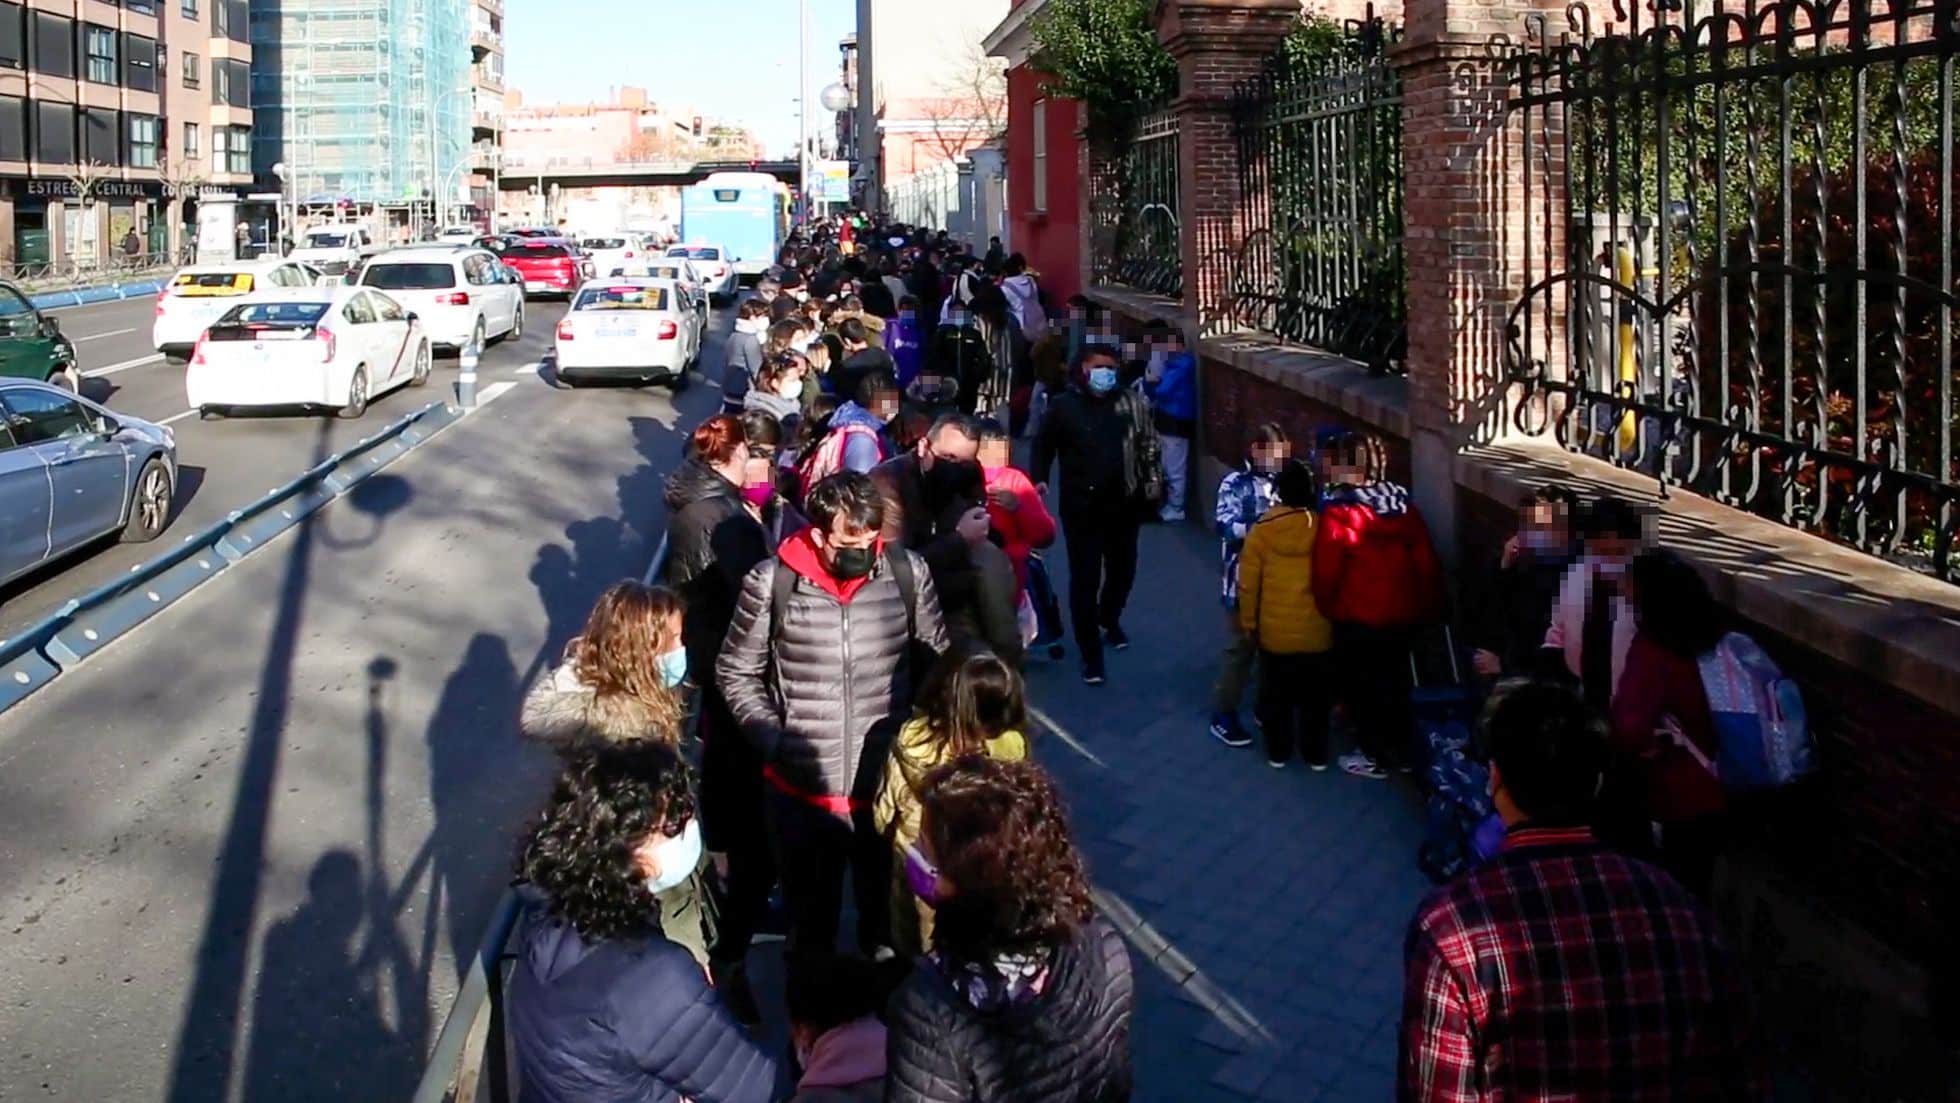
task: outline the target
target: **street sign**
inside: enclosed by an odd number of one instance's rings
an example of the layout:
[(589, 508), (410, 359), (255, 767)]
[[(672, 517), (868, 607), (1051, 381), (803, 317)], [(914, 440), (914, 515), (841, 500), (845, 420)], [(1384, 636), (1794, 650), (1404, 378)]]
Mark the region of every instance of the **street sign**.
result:
[(818, 178), (817, 197), (822, 202), (846, 203), (850, 201), (850, 169), (847, 161), (819, 161), (816, 166)]

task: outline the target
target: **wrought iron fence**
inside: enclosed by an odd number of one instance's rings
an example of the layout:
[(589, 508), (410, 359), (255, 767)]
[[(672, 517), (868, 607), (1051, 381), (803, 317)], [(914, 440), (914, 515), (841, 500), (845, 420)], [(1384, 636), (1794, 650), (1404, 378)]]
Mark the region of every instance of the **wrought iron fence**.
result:
[(1208, 328), (1249, 328), (1367, 361), (1378, 371), (1401, 370), (1406, 324), (1400, 82), (1385, 53), (1398, 31), (1373, 16), (1346, 24), (1338, 49), (1319, 58), (1297, 59), (1282, 50), (1259, 75), (1236, 86), (1233, 104), (1242, 210), (1239, 240), (1224, 245), (1222, 299), (1208, 311)]
[(1094, 182), (1091, 195), (1093, 276), (1097, 282), (1124, 284), (1143, 291), (1174, 297), (1183, 294), (1183, 275), (1179, 227), (1178, 122), (1175, 112), (1163, 111), (1145, 117), (1124, 150), (1102, 178)]
[(1512, 55), (1509, 106), (1522, 124), (1524, 253), (1533, 270), (1507, 324), (1507, 371), (1523, 387), (1512, 416), (1524, 432), (1553, 433), (1563, 445), (1951, 581), (1960, 489), (1954, 373), (1954, 57), (1960, 50), (1960, 5), (1953, 0), (1779, 0), (1726, 8), (1679, 0), (1656, 22), (1636, 4), (1600, 22), (1580, 3), (1556, 38), (1541, 16)]

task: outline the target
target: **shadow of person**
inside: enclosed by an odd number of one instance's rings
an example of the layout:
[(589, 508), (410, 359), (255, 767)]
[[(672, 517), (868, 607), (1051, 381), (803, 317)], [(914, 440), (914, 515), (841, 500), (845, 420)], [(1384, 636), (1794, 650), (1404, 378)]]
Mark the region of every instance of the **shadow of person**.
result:
[(309, 874), (307, 897), (292, 913), (269, 927), (262, 944), (243, 1099), (297, 1102), (408, 1098), (419, 1079), (423, 1055), (420, 1039), (409, 1040), (385, 1021), (380, 1008), (384, 993), (380, 971), (360, 966), (357, 939), (364, 922), (361, 860), (349, 850), (337, 849), (322, 855)]

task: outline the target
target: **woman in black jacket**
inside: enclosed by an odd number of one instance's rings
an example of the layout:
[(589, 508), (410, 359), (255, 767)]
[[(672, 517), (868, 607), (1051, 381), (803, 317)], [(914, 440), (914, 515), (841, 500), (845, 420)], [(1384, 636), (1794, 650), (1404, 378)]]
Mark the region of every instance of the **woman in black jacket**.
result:
[(519, 852), (518, 868), (528, 909), (507, 997), (508, 1023), (525, 1101), (565, 1103), (597, 1099), (669, 1103), (766, 1103), (774, 1097), (775, 1064), (731, 1018), (687, 951), (663, 936), (653, 896), (693, 869), (702, 852), (686, 767), (672, 748), (658, 743), (637, 743), (583, 751), (569, 761), (543, 813)]
[(1086, 874), (1070, 839), (1059, 798), (1047, 774), (1030, 762), (1004, 762), (974, 755), (930, 773), (923, 784), (921, 842), (906, 855), (907, 882), (937, 913), (932, 949), (893, 1000), (889, 1023), (887, 1103), (1121, 1103), (1131, 1095), (1130, 1022), (1135, 997), (1129, 957), (1120, 935), (1093, 912)]

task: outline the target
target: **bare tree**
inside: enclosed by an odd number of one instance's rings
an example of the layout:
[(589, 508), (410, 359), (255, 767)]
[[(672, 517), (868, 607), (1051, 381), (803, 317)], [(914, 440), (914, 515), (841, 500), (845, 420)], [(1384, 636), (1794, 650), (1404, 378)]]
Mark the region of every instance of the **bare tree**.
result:
[(172, 262), (183, 253), (182, 229), (184, 200), (195, 196), (206, 181), (203, 158), (179, 153), (169, 153), (160, 161), (158, 170), (167, 202), (165, 217), (167, 221), (167, 245)]
[(939, 86), (940, 96), (920, 102), (919, 108), (929, 125), (933, 144), (946, 160), (956, 160), (972, 149), (1002, 137), (1006, 131), (1008, 100), (1004, 60), (988, 57), (981, 45), (971, 43), (951, 66)]

